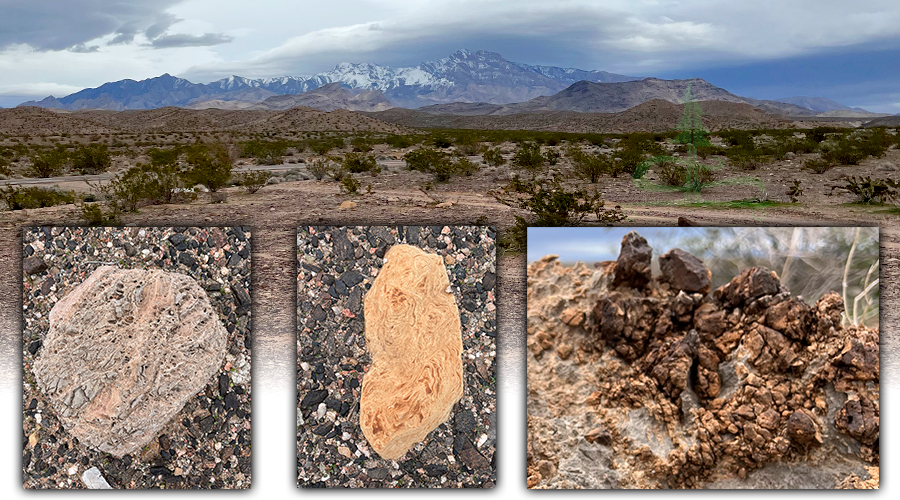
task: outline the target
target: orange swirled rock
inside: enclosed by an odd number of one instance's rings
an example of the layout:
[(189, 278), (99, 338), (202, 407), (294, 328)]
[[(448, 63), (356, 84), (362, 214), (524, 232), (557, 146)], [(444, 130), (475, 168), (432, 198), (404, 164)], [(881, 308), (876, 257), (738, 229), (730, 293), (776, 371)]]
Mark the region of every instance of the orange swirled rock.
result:
[(463, 395), (461, 323), (453, 294), (447, 292), (449, 281), (441, 257), (408, 245), (395, 245), (385, 255), (385, 263), (365, 298), (364, 309), (367, 347), (372, 357), (372, 365), (363, 380), (360, 407), (360, 425), (366, 438), (375, 451), (385, 459), (399, 459), (416, 443), (421, 441), (434, 429), (449, 418), (453, 406)]

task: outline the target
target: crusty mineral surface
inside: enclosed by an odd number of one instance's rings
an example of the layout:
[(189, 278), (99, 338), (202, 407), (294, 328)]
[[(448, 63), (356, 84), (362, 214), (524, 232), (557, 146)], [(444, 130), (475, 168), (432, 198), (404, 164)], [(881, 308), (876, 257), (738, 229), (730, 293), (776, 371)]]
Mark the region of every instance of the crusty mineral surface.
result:
[(59, 301), (50, 312), (50, 327), (34, 367), (37, 384), (50, 400), (66, 430), (87, 445), (116, 456), (128, 454), (148, 443), (184, 405), (187, 400), (204, 386), (218, 369), (225, 355), (227, 334), (211, 305), (205, 291), (191, 278), (183, 274), (148, 270), (123, 270), (104, 265)]
[(397, 459), (439, 425), (447, 420), (454, 405), (463, 395), (461, 323), (454, 296), (448, 292), (449, 280), (441, 257), (407, 245), (395, 245), (385, 254), (385, 263), (365, 298), (364, 306), (366, 343), (372, 358), (372, 365), (363, 378), (360, 406), (360, 427), (375, 451), (385, 459)]
[[(835, 293), (826, 294), (812, 305), (790, 295), (774, 272), (763, 268), (749, 268), (711, 294), (689, 292), (669, 273), (666, 286), (642, 273), (619, 273), (620, 260), (614, 265), (565, 267), (552, 255), (529, 264), (527, 277), (528, 487), (533, 488), (793, 488), (877, 487), (879, 456), (879, 350), (877, 330), (841, 326), (842, 299)], [(683, 254), (676, 259), (690, 263), (694, 277), (704, 277), (708, 272)], [(637, 236), (623, 240), (623, 252), (633, 255)]]

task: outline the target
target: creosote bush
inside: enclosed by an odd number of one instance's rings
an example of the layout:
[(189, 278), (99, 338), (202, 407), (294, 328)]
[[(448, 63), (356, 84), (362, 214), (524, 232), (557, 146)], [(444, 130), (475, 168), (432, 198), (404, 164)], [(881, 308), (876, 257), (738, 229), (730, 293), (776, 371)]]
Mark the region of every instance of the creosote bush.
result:
[(199, 184), (206, 186), (210, 192), (216, 192), (230, 181), (234, 158), (228, 146), (222, 143), (216, 142), (214, 143), (198, 143), (187, 148), (186, 161), (191, 167), (184, 175), (186, 180), (192, 185)]
[(483, 156), (485, 163), (491, 166), (496, 167), (502, 166), (505, 162), (500, 149), (495, 147), (496, 148), (489, 148), (484, 151)]
[(9, 210), (17, 210), (43, 208), (65, 204), (71, 204), (75, 202), (75, 195), (74, 191), (62, 191), (57, 188), (27, 187), (23, 187), (11, 185), (0, 188), (0, 199), (4, 202)]
[(95, 175), (107, 171), (111, 165), (111, 157), (107, 146), (103, 144), (90, 144), (79, 148), (72, 156), (72, 168), (83, 175)]
[(271, 172), (265, 171), (245, 171), (240, 176), (240, 185), (250, 194), (254, 194), (267, 184), (268, 181), (271, 177)]
[(343, 159), (343, 166), (349, 173), (356, 173), (371, 172), (376, 174), (380, 172), (380, 167), (378, 167), (376, 160), (373, 156), (367, 155), (357, 152), (350, 152), (345, 155)]

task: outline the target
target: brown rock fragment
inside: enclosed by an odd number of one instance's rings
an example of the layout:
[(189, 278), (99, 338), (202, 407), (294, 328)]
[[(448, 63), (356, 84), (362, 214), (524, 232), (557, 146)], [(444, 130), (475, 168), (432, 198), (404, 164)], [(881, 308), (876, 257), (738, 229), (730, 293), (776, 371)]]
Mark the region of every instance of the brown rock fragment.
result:
[(615, 273), (612, 283), (612, 287), (627, 286), (634, 288), (644, 288), (651, 279), (651, 267), (652, 249), (645, 238), (633, 230), (622, 239), (621, 250), (616, 262)]
[(811, 411), (802, 408), (793, 412), (788, 419), (785, 429), (786, 436), (793, 442), (802, 446), (817, 445), (823, 443), (820, 427), (815, 416)]
[(133, 452), (148, 443), (184, 405), (187, 400), (204, 386), (219, 368), (225, 355), (227, 333), (212, 308), (205, 291), (191, 278), (183, 274), (149, 270), (121, 270), (104, 265), (59, 301), (50, 312), (50, 328), (33, 368), (38, 385), (49, 398), (66, 430), (88, 446), (119, 456)]
[(580, 326), (584, 323), (585, 316), (584, 312), (578, 310), (574, 308), (567, 308), (562, 312), (560, 316), (560, 320), (564, 323), (570, 326)]
[(672, 344), (666, 356), (654, 365), (650, 373), (659, 383), (665, 392), (672, 398), (678, 398), (687, 386), (691, 368), (697, 353), (699, 338), (697, 331), (693, 330)]
[(360, 426), (373, 449), (386, 459), (396, 459), (448, 418), (453, 406), (463, 395), (463, 381), (461, 357), (462, 345), (459, 312), (453, 295), (446, 292), (450, 282), (441, 257), (408, 245), (394, 245), (385, 255), (385, 264), (365, 298), (365, 333), (373, 364), (363, 379), (360, 407)]
[(775, 272), (762, 267), (754, 267), (743, 271), (728, 283), (715, 290), (714, 297), (720, 302), (734, 307), (763, 296), (777, 294), (780, 290), (780, 280)]
[(765, 315), (765, 321), (766, 325), (795, 340), (805, 340), (807, 337), (808, 326), (810, 315), (810, 307), (802, 301), (794, 297), (768, 308)]
[(850, 436), (863, 444), (872, 445), (879, 439), (879, 410), (876, 403), (864, 398), (858, 399), (849, 399), (835, 415), (835, 425), (841, 432)]
[(659, 257), (660, 273), (660, 280), (669, 283), (673, 289), (692, 293), (696, 292), (703, 294), (708, 293), (711, 285), (711, 271), (704, 265), (702, 261), (693, 255), (680, 249), (676, 248)]

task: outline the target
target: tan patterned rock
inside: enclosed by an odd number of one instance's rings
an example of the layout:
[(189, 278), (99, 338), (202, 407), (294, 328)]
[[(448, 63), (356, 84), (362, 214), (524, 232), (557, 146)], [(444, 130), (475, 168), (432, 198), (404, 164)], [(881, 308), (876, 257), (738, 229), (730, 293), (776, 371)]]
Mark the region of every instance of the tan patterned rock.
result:
[(151, 270), (122, 270), (105, 265), (60, 300), (50, 312), (50, 328), (34, 366), (37, 384), (51, 402), (66, 430), (88, 446), (118, 456), (129, 454), (149, 442), (182, 408), (188, 399), (202, 389), (219, 368), (225, 356), (227, 335), (205, 292), (191, 277), (177, 273)]
[(399, 459), (416, 443), (421, 441), (434, 429), (449, 418), (453, 406), (462, 397), (463, 388), (461, 324), (454, 296), (448, 292), (449, 280), (440, 256), (427, 253), (413, 246), (395, 244), (385, 255), (385, 263), (365, 299), (364, 308), (367, 347), (372, 357), (372, 364), (363, 380), (360, 407), (360, 425), (366, 438), (375, 451), (385, 459)]

